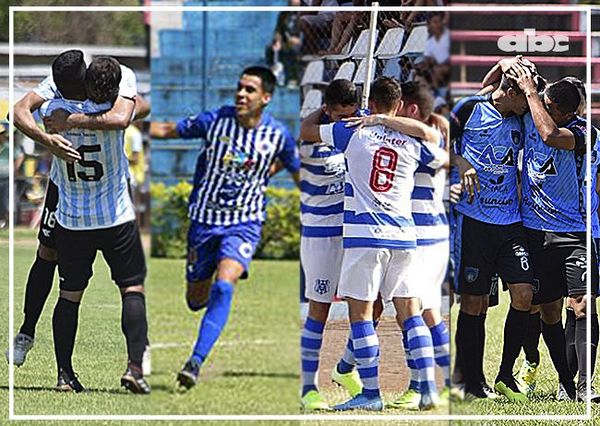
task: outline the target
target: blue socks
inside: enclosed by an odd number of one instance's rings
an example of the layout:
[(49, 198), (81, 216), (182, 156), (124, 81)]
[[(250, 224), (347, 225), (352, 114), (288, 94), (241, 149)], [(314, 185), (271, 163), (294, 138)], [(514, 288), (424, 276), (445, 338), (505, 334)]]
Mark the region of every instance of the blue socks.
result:
[(325, 324), (308, 317), (307, 318), (303, 328), (301, 338), (301, 360), (302, 396), (312, 390), (318, 390), (317, 386), (319, 362), (320, 351), (322, 343), (323, 333)]
[(362, 395), (368, 398), (380, 397), (380, 392), (378, 378), (379, 348), (379, 344), (373, 321), (360, 321), (351, 324), (352, 339), (357, 368), (358, 372), (363, 383), (363, 388)]
[(410, 372), (410, 378), (409, 389), (419, 392), (420, 390), (420, 386), (419, 373), (411, 354), (408, 344), (408, 334), (406, 330), (402, 330), (402, 337), (403, 346), (405, 353), (406, 362)]
[(435, 371), (434, 354), (431, 335), (428, 328), (420, 315), (415, 315), (405, 320), (403, 324), (403, 329), (406, 330), (408, 347), (410, 355), (419, 374), (419, 385), (421, 394), (437, 394), (437, 390), (435, 380)]
[(223, 280), (218, 280), (211, 286), (210, 297), (205, 314), (201, 322), (198, 338), (194, 347), (192, 358), (200, 364), (202, 364), (206, 358), (222, 332), (228, 319), (231, 307), (234, 289), (234, 284)]
[(446, 387), (450, 387), (450, 367), (449, 369), (450, 361), (450, 340), (449, 333), (445, 324), (442, 320), (440, 323), (430, 328), (434, 352), (435, 362), (442, 370)]

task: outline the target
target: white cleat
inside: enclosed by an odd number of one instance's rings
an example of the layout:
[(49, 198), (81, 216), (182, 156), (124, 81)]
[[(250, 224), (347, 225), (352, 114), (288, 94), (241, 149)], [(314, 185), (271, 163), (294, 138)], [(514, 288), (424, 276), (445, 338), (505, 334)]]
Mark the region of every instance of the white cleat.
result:
[[(15, 366), (20, 367), (25, 362), (27, 353), (31, 350), (34, 344), (34, 339), (27, 335), (26, 334), (18, 333), (14, 340), (14, 346), (13, 361)], [(10, 352), (7, 348), (6, 355), (7, 362), (10, 362)]]

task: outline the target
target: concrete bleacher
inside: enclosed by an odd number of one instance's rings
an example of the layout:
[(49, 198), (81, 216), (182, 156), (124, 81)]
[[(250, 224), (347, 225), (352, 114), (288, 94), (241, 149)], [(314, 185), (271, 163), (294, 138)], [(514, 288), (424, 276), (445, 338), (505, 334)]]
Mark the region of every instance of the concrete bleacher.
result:
[[(172, 121), (226, 104), (233, 104), (238, 78), (244, 67), (250, 65), (264, 64), (265, 46), (271, 41), (277, 18), (278, 12), (199, 12), (184, 11), (180, 20), (180, 28), (160, 29), (157, 35), (158, 48), (152, 59), (152, 120), (157, 121)], [(173, 184), (192, 177), (198, 152), (203, 146), (203, 140), (184, 141), (180, 140), (164, 141), (154, 140), (152, 147), (152, 181)], [(298, 89), (277, 87), (274, 97), (267, 111), (286, 124), (294, 136), (298, 136), (300, 102)], [(260, 0), (207, 0), (203, 1), (185, 1), (185, 6), (259, 6), (265, 3)], [(279, 0), (269, 4), (287, 6), (286, 0)]]

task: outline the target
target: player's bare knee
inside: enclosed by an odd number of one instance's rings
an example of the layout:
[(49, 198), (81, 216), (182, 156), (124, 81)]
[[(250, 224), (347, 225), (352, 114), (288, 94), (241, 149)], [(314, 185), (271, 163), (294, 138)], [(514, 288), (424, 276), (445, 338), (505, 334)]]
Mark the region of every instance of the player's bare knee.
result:
[(549, 325), (553, 325), (557, 323), (562, 320), (562, 298), (558, 301), (553, 302), (546, 304), (540, 305), (540, 312), (541, 318), (544, 323)]
[(534, 305), (532, 304), (529, 311), (531, 315), (532, 314), (538, 314), (540, 313), (540, 309), (539, 305)]
[(416, 298), (404, 298), (396, 297), (393, 299), (393, 303), (396, 310), (397, 318), (403, 323), (407, 319), (415, 315), (419, 315), (421, 307), (420, 304), (420, 300)]
[(137, 292), (138, 293), (144, 293), (144, 285), (142, 284), (137, 284), (139, 285), (134, 285), (125, 287), (121, 287), (120, 290), (121, 295), (123, 295), (127, 293)]
[(76, 303), (80, 303), (81, 300), (83, 296), (84, 291), (83, 290), (79, 291), (74, 291), (60, 290), (59, 295), (60, 298)]
[(238, 280), (244, 272), (244, 268), (242, 264), (232, 259), (222, 259), (217, 266), (217, 279), (226, 281), (231, 283), (236, 284)]
[(509, 287), (511, 298), (511, 306), (515, 309), (522, 311), (529, 311), (531, 307), (532, 297), (533, 299), (533, 293), (531, 285), (527, 284), (510, 284)]
[(38, 251), (37, 252), (39, 257), (44, 260), (50, 262), (56, 262), (58, 259), (58, 254), (57, 250), (44, 245), (40, 243), (38, 247)]
[(308, 316), (313, 319), (322, 323), (326, 322), (328, 317), (329, 311), (331, 305), (330, 303), (326, 303), (309, 300), (309, 309)]
[(422, 316), (424, 321), (429, 328), (430, 328), (438, 324), (442, 321), (441, 313), (440, 313), (439, 309), (427, 309), (423, 311)]
[(460, 310), (469, 315), (475, 316), (479, 316), (483, 311), (481, 310), (485, 308), (484, 301), (485, 296), (463, 294), (461, 295)]

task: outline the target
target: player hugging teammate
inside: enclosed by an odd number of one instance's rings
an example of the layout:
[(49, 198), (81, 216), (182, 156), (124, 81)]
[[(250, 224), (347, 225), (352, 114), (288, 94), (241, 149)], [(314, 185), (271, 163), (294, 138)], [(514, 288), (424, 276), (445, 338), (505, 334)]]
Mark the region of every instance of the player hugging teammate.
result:
[[(351, 331), (344, 355), (332, 372), (332, 379), (347, 390), (352, 399), (332, 408), (341, 411), (359, 409), (379, 411), (384, 407), (378, 383), (379, 343), (375, 329), (382, 310), (381, 302), (393, 301), (404, 336), (403, 340), (411, 373), (411, 387), (416, 395), (412, 400), (413, 408), (430, 409), (439, 404), (434, 372), (435, 362), (448, 370), (448, 333), (439, 315), (442, 278), (430, 276), (432, 284), (423, 284), (424, 252), (417, 248), (424, 244), (447, 244), (448, 232), (445, 212), (439, 207), (442, 195), (434, 179), (448, 160), (444, 139), (439, 132), (430, 126), (432, 99), (423, 95), (423, 88), (406, 86), (407, 92), (405, 98), (399, 82), (383, 76), (372, 83), (369, 101), (370, 115), (326, 124), (356, 110), (356, 91), (350, 81), (340, 80), (332, 82), (325, 94), (326, 105), (307, 117), (302, 123), (301, 138), (312, 145), (303, 145), (302, 202), (303, 247), (301, 251), (309, 309), (301, 339), (302, 373), (302, 406), (307, 411), (331, 409), (319, 392), (317, 382), (320, 350), (329, 307), (335, 293), (347, 301)], [(442, 270), (446, 271), (448, 249), (441, 254)], [(423, 308), (438, 311), (424, 321)], [(321, 255), (327, 251), (336, 255), (326, 260)], [(434, 295), (425, 307), (426, 291)], [(432, 231), (423, 233), (422, 228), (430, 225)]]
[[(456, 206), (458, 212), (456, 290), (462, 296), (456, 335), (457, 354), (456, 371), (467, 398), (488, 398), (496, 396), (486, 384), (483, 368), (486, 314), (492, 282), (497, 273), (510, 292), (511, 306), (505, 322), (502, 360), (493, 388), (513, 402), (525, 402), (534, 387), (539, 361), (538, 343), (541, 332), (559, 379), (558, 400), (585, 401), (587, 381), (593, 376), (586, 368), (586, 315), (592, 315), (592, 368), (598, 339), (598, 324), (595, 303), (598, 285), (598, 269), (594, 266), (590, 271), (592, 287), (590, 295), (586, 294), (587, 257), (586, 252), (586, 148), (588, 141), (595, 144), (597, 133), (594, 127), (588, 136), (586, 119), (581, 117), (585, 95), (584, 84), (571, 76), (547, 85), (530, 61), (518, 57), (500, 61), (484, 78), (484, 85), (492, 84), (489, 95), (464, 98), (453, 109), (451, 133), (464, 194)], [(515, 379), (512, 368), (522, 347), (527, 359)], [(562, 309), (565, 297), (567, 301), (567, 321), (565, 329), (562, 322)], [(597, 194), (592, 190), (592, 208), (595, 213), (598, 203)], [(592, 246), (590, 263), (597, 266), (596, 251)], [(518, 155), (522, 155), (522, 169), (518, 180)], [(517, 189), (518, 181), (522, 182), (520, 198)], [(579, 371), (577, 387), (573, 380)]]

